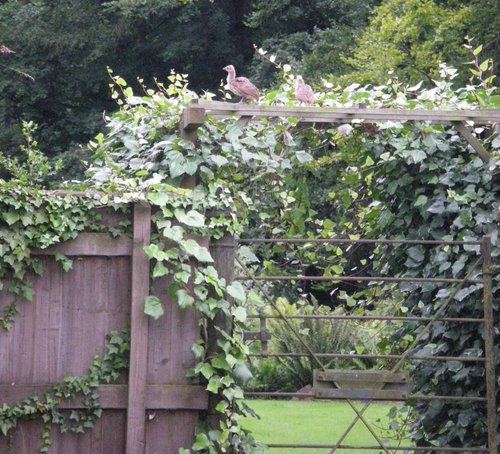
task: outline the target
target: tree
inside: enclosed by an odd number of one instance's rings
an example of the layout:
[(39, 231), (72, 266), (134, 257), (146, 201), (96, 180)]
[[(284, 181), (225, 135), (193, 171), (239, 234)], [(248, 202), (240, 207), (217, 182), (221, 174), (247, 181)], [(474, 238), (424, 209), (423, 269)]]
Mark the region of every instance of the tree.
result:
[[(375, 84), (382, 83), (388, 78), (388, 72), (393, 71), (400, 80), (410, 83), (416, 83), (423, 79), (426, 84), (432, 84), (431, 80), (439, 75), (439, 63), (446, 62), (457, 67), (464, 65), (469, 59), (466, 51), (463, 46), (466, 35), (474, 38), (476, 45), (485, 44), (486, 56), (500, 61), (500, 53), (496, 44), (500, 38), (500, 21), (498, 17), (498, 3), (494, 1), (434, 0), (384, 0), (374, 13), (369, 24), (359, 38), (351, 56), (343, 59), (344, 63), (351, 65), (354, 70), (340, 80)], [(460, 83), (466, 81), (466, 72), (462, 71)], [(499, 66), (494, 66), (496, 74)]]
[(235, 2), (227, 0), (215, 3), (208, 1), (185, 2), (177, 1), (120, 1), (98, 2), (88, 0), (23, 2), (19, 0), (9, 0), (0, 4), (0, 41), (16, 49), (15, 61), (27, 72), (33, 75), (34, 81), (8, 77), (4, 70), (0, 82), (0, 120), (3, 126), (0, 136), (0, 148), (15, 153), (21, 140), (20, 127), (22, 119), (29, 119), (39, 124), (40, 143), (45, 153), (53, 156), (86, 141), (96, 133), (102, 123), (102, 114), (116, 108), (108, 92), (107, 66), (131, 80), (141, 77), (151, 84), (156, 77), (165, 79), (172, 68), (189, 73), (191, 82), (197, 89), (217, 89), (223, 76), (222, 67), (230, 62), (241, 64), (240, 47), (243, 43), (233, 35), (244, 12)]
[[(253, 31), (252, 37), (255, 44), (275, 55), (280, 62), (291, 64), (296, 71), (316, 80), (328, 73), (341, 74), (346, 67), (341, 58), (351, 45), (353, 39), (365, 26), (370, 13), (380, 0), (318, 0), (307, 2), (296, 0), (255, 0), (252, 5), (252, 10), (248, 17), (247, 24)], [(273, 81), (273, 67), (256, 56), (251, 65), (253, 76), (260, 84), (268, 84)]]

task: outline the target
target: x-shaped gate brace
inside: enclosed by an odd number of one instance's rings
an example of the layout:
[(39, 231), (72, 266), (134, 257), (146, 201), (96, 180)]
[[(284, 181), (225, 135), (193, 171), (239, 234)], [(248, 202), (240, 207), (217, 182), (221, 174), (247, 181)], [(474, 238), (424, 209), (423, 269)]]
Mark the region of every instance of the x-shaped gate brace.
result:
[[(394, 377), (401, 368), (405, 361), (410, 358), (414, 349), (436, 320), (443, 320), (442, 315), (465, 283), (483, 283), (484, 319), (466, 319), (470, 321), (481, 321), (485, 323), (485, 338), (486, 398), (473, 398), (473, 400), (487, 401), (488, 448), (446, 448), (450, 451), (460, 452), (464, 449), (492, 454), (497, 454), (496, 440), (495, 369), (493, 355), (493, 344), (494, 340), (492, 300), (492, 275), (498, 268), (491, 265), (491, 240), (489, 236), (485, 236), (480, 243), (475, 243), (481, 245), (481, 256), (476, 260), (462, 279), (430, 279), (434, 281), (453, 281), (455, 285), (446, 300), (438, 309), (433, 316), (425, 319), (427, 323), (421, 330), (406, 351), (400, 356), (398, 361), (389, 373)], [(342, 388), (336, 380), (338, 376), (327, 370), (320, 358), (300, 335), (289, 319), (279, 308), (259, 281), (263, 278), (253, 274), (237, 256), (236, 260), (246, 275), (260, 291), (266, 300), (274, 309), (303, 346), (311, 357), (319, 366), (321, 370), (315, 373), (316, 378), (326, 379), (332, 382), (338, 388)], [(341, 436), (335, 445), (329, 446), (331, 454), (343, 447), (342, 443), (359, 420), (365, 425), (379, 445), (370, 448), (381, 448), (387, 453), (396, 448), (384, 445), (363, 415), (373, 401), (373, 397), (368, 399), (364, 406), (359, 411), (349, 397), (345, 399), (357, 415)], [(260, 339), (266, 348), (261, 352), (267, 356), (267, 343), (271, 335), (266, 329), (262, 330), (262, 323), (266, 319), (260, 315), (261, 323), (261, 331), (249, 333), (247, 338)], [(470, 279), (480, 262), (483, 261), (483, 281)], [(405, 244), (405, 240), (356, 240), (373, 243), (379, 242), (401, 242)], [(372, 395), (383, 390), (387, 382), (382, 380), (374, 389)], [(448, 244), (447, 242), (410, 240), (409, 243)], [(368, 276), (366, 280), (384, 280), (384, 278), (377, 279)], [(427, 279), (411, 278), (411, 280), (424, 281)], [(354, 240), (337, 240), (341, 242), (351, 242)], [(455, 244), (462, 244), (465, 242), (449, 242)], [(295, 281), (301, 277), (290, 277)], [(340, 280), (337, 276), (329, 280)], [(403, 319), (409, 317), (397, 317)]]

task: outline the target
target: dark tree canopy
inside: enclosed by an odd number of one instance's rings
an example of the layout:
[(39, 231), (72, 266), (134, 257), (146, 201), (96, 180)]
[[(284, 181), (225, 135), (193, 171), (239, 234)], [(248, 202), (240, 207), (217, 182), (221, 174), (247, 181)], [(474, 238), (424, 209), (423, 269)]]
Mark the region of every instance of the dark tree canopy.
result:
[[(101, 127), (103, 113), (115, 109), (108, 90), (107, 66), (131, 82), (140, 77), (151, 86), (155, 77), (164, 81), (171, 69), (189, 75), (190, 85), (198, 91), (209, 90), (217, 94), (224, 76), (223, 65), (234, 64), (238, 74), (249, 76), (259, 87), (272, 86), (275, 82), (275, 66), (254, 52), (253, 45), (266, 50), (281, 64), (288, 63), (311, 84), (327, 77), (346, 84), (353, 81), (385, 83), (388, 69), (393, 67), (404, 81), (430, 80), (435, 74), (440, 60), (460, 67), (469, 59), (463, 46), (465, 34), (474, 37), (474, 45), (484, 44), (483, 56), (494, 58), (494, 70), (498, 74), (500, 58), (500, 14), (497, 0), (315, 0), (306, 2), (298, 0), (127, 0), (98, 1), (86, 0), (40, 0), (34, 1), (6, 0), (0, 3), (0, 43), (16, 54), (0, 54), (0, 149), (15, 153), (20, 141), (20, 124), (24, 118), (40, 125), (38, 138), (45, 153), (52, 157), (66, 151), (68, 157), (73, 155), (77, 144), (86, 142)], [(34, 81), (22, 74), (32, 75)]]

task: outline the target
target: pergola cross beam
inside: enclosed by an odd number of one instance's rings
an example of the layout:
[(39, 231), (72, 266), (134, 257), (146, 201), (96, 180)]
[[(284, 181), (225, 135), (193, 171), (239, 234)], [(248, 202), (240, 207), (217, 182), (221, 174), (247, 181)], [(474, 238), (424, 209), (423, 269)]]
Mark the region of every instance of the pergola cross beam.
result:
[(473, 110), (439, 110), (380, 108), (375, 109), (358, 107), (345, 108), (286, 106), (262, 106), (254, 104), (234, 103), (215, 101), (204, 101), (194, 100), (184, 108), (180, 124), (181, 131), (193, 132), (203, 124), (203, 119), (206, 114), (218, 117), (238, 116), (240, 125), (244, 125), (253, 119), (268, 118), (295, 118), (300, 124), (325, 123), (343, 123), (358, 121), (365, 123), (398, 122), (413, 121), (446, 124), (453, 124), (461, 135), (471, 146), (484, 162), (489, 162), (490, 156), (484, 147), (467, 126), (467, 122), (477, 125), (485, 125), (500, 124), (500, 109)]

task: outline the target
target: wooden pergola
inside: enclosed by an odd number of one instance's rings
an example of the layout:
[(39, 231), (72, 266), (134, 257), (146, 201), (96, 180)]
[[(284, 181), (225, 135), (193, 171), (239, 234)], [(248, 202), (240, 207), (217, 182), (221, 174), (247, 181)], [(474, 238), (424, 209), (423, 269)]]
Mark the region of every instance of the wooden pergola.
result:
[(478, 110), (437, 110), (380, 108), (375, 109), (355, 107), (351, 108), (263, 106), (254, 104), (232, 103), (213, 101), (202, 101), (194, 100), (184, 109), (180, 123), (180, 129), (183, 136), (191, 140), (195, 140), (195, 130), (203, 124), (207, 114), (217, 117), (237, 116), (239, 124), (245, 124), (253, 119), (268, 118), (296, 118), (298, 123), (302, 124), (315, 123), (349, 123), (356, 120), (365, 123), (378, 123), (390, 121), (403, 121), (437, 123), (454, 125), (462, 136), (485, 162), (489, 162), (490, 156), (484, 147), (472, 132), (468, 123), (475, 125), (491, 125), (500, 122), (500, 109)]

